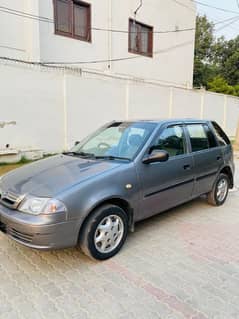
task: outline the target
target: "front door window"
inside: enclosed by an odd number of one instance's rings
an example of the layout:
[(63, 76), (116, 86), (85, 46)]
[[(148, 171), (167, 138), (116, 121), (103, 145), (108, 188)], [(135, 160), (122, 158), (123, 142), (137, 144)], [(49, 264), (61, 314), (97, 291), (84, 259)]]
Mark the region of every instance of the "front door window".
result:
[(156, 140), (156, 142), (153, 148), (167, 151), (169, 153), (169, 157), (172, 157), (184, 154), (186, 153), (186, 141), (183, 129), (181, 126), (177, 125), (173, 126), (172, 126), (165, 129)]

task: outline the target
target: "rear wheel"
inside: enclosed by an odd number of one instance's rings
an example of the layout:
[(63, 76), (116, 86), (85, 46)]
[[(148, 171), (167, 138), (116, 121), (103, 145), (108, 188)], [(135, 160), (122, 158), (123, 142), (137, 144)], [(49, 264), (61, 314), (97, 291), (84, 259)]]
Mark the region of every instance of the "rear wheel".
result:
[(228, 195), (229, 187), (230, 182), (228, 176), (225, 174), (220, 174), (217, 179), (214, 185), (212, 190), (208, 195), (207, 199), (209, 204), (216, 206), (220, 206), (223, 205), (226, 200)]
[(96, 210), (90, 217), (87, 221), (80, 236), (80, 245), (83, 252), (91, 258), (101, 260), (105, 260), (112, 257), (119, 252), (125, 241), (127, 236), (128, 230), (128, 221), (127, 214), (120, 207), (113, 205), (104, 205)]

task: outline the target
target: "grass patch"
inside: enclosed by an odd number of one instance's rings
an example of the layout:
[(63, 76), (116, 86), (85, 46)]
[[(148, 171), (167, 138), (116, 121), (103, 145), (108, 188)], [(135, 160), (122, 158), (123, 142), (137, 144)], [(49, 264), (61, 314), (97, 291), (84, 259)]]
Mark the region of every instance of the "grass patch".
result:
[(4, 165), (0, 165), (0, 176), (7, 173), (12, 170), (20, 167), (26, 164), (6, 164)]
[(5, 166), (17, 165), (21, 165), (31, 163), (35, 161), (29, 160), (28, 160), (24, 157), (22, 157), (21, 160), (15, 163), (6, 163), (4, 162), (0, 163), (0, 167)]
[(29, 160), (27, 159), (23, 156), (19, 162), (16, 164), (26, 164), (31, 163), (37, 160)]
[[(24, 165), (35, 162), (40, 160), (41, 159), (35, 160), (29, 160), (24, 157), (22, 157), (22, 158), (19, 162), (15, 163), (10, 163), (12, 164), (6, 163), (0, 163), (0, 176), (14, 169), (19, 168)], [(48, 154), (44, 155), (43, 159), (46, 158), (50, 157), (57, 154)]]

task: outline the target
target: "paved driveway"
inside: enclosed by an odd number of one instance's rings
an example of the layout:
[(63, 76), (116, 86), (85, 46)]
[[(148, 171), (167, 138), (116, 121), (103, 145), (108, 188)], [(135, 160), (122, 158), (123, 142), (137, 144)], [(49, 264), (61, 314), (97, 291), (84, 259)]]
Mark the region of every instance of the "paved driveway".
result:
[[(15, 318), (42, 318), (53, 319), (70, 318), (79, 319), (90, 318), (105, 319), (109, 318), (116, 319), (178, 318), (209, 319), (217, 318), (228, 319), (239, 319), (239, 192), (231, 192), (227, 202), (223, 207), (215, 208), (208, 205), (203, 199), (199, 199), (143, 222), (137, 225), (135, 233), (130, 235), (122, 252), (109, 261), (101, 263), (91, 261), (77, 249), (70, 249), (61, 251), (39, 252), (21, 246), (8, 239), (0, 233), (0, 319)], [(239, 177), (236, 182), (239, 186)], [(239, 169), (239, 161), (236, 162)]]

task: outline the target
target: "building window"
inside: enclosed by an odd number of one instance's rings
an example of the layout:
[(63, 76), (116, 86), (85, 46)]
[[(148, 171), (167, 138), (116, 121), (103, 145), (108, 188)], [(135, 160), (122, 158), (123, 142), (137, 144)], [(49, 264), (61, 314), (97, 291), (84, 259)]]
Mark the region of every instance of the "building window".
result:
[(132, 19), (130, 19), (129, 22), (129, 52), (143, 55), (151, 57), (153, 57), (153, 27), (143, 24)]
[(81, 1), (71, 0), (54, 0), (55, 20), (55, 33), (57, 34), (74, 38), (90, 42), (91, 40), (91, 8), (90, 4)]

